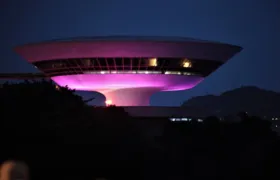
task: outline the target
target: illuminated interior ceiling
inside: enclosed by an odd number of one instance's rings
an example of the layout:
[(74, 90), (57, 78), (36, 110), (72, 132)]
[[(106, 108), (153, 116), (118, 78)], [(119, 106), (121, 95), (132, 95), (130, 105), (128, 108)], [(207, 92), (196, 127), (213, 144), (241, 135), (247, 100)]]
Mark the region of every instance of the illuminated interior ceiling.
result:
[(189, 89), (195, 86), (204, 79), (203, 77), (195, 76), (171, 75), (153, 74), (77, 74), (79, 75), (56, 76), (51, 78), (61, 86), (67, 86), (72, 89), (80, 90), (85, 91), (96, 91), (101, 93), (105, 95), (106, 99), (110, 104), (114, 104), (120, 106), (148, 106), (150, 97), (153, 94), (160, 91), (176, 91)]
[(66, 85), (70, 88), (78, 90), (89, 91), (105, 91), (130, 88), (148, 88), (152, 87), (157, 88), (162, 91), (169, 91), (182, 90), (189, 89), (193, 87), (203, 80), (203, 77), (195, 76), (186, 76), (167, 74), (168, 75), (156, 74), (79, 74), (77, 75), (57, 76), (50, 78), (54, 81), (61, 86), (66, 86)]

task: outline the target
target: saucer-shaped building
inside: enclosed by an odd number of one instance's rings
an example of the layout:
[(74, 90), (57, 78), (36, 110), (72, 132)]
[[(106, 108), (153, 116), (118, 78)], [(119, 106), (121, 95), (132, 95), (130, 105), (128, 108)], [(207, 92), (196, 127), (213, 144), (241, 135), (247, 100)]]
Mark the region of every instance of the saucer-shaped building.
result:
[(97, 91), (105, 95), (108, 102), (120, 106), (145, 106), (149, 105), (150, 96), (156, 92), (163, 91), (176, 91), (189, 89), (195, 86), (237, 53), (241, 51), (241, 47), (227, 44), (186, 38), (166, 37), (127, 37), (116, 36), (112, 37), (76, 38), (49, 41), (23, 45), (15, 48), (16, 52), (54, 81), (61, 86), (67, 86), (72, 89), (87, 91)]

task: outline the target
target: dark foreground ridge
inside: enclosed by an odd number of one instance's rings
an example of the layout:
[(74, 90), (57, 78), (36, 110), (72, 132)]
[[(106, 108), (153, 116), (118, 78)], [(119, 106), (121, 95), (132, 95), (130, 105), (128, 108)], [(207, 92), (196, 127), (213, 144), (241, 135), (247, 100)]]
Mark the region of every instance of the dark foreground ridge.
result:
[(238, 179), (260, 177), (266, 179), (279, 178), (280, 142), (278, 136), (271, 130), (269, 122), (256, 117), (250, 117), (245, 114), (240, 114), (241, 122), (229, 123), (220, 122), (218, 118), (214, 117), (205, 118), (203, 122), (194, 120), (186, 122), (172, 122), (167, 118), (136, 118), (129, 116), (121, 107), (114, 107), (94, 108), (86, 105), (83, 99), (67, 88), (59, 88), (52, 83), (47, 81), (29, 82), (15, 84), (5, 84), (0, 88), (1, 100), (1, 148), (0, 159), (2, 163), (8, 160), (17, 160), (25, 162), (29, 166), (31, 179), (94, 179), (98, 178), (115, 179), (207, 179), (211, 178), (218, 179)]

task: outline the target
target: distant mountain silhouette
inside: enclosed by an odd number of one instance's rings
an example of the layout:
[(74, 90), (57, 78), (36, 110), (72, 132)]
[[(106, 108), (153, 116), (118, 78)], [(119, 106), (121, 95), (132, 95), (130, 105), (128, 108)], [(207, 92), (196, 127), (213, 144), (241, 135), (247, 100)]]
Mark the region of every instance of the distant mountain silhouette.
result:
[(200, 108), (206, 109), (211, 112), (215, 115), (222, 115), (235, 114), (242, 111), (245, 111), (252, 115), (263, 116), (275, 116), (280, 115), (280, 93), (275, 92), (261, 89), (256, 87), (251, 86), (243, 87), (225, 92), (218, 96), (212, 95), (200, 96), (192, 98), (181, 105), (184, 106)]

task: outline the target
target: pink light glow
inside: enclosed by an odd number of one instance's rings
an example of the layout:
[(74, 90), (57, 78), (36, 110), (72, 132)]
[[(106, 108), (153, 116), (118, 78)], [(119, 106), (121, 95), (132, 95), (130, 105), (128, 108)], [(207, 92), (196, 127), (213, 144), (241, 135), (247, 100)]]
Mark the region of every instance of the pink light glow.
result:
[(113, 104), (112, 100), (109, 99), (105, 101), (105, 103), (108, 107), (109, 106)]
[(104, 94), (107, 100), (111, 100), (113, 104), (120, 106), (142, 106), (149, 105), (149, 99), (151, 95), (157, 92), (162, 91), (171, 91), (184, 90), (189, 89), (195, 86), (204, 79), (202, 77), (194, 76), (168, 75), (156, 74), (81, 74), (77, 75), (71, 75), (51, 77), (53, 78), (51, 79), (61, 86), (67, 86), (72, 89), (87, 91), (97, 91)]

